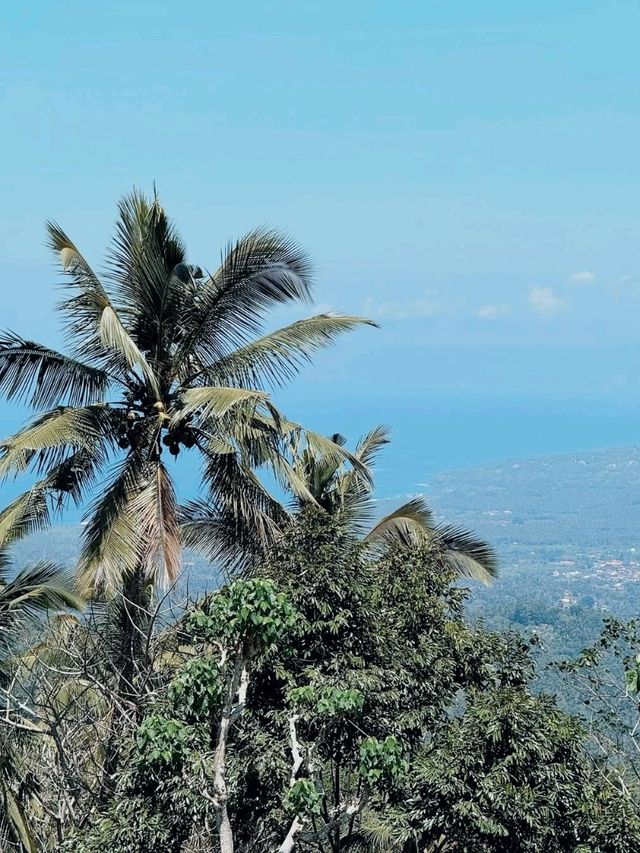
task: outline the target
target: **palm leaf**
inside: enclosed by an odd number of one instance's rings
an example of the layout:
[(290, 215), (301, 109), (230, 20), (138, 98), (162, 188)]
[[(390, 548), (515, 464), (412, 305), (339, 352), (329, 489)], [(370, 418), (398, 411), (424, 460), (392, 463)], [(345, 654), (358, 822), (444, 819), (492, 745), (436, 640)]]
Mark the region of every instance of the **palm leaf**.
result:
[(298, 321), (258, 339), (219, 359), (203, 371), (209, 381), (217, 381), (221, 384), (237, 384), (245, 387), (259, 385), (264, 380), (275, 386), (284, 384), (299, 372), (300, 368), (311, 361), (311, 355), (320, 349), (329, 346), (339, 335), (352, 330), (360, 325), (376, 326), (374, 322), (359, 317), (334, 314), (323, 314)]
[(61, 463), (70, 450), (90, 450), (106, 438), (113, 439), (113, 434), (110, 409), (105, 403), (82, 407), (60, 407), (37, 417), (29, 426), (13, 436), (0, 442), (0, 478), (26, 470), (34, 462), (39, 470), (45, 470)]
[(48, 492), (60, 502), (65, 495), (69, 496), (76, 506), (81, 506), (86, 497), (88, 491), (97, 481), (108, 460), (108, 446), (106, 441), (96, 443), (88, 448), (83, 448), (73, 453), (48, 471), (46, 478), (42, 481)]
[(50, 525), (50, 511), (45, 488), (41, 482), (36, 484), (29, 490), (18, 497), (0, 512), (0, 571), (7, 566), (7, 550), (14, 543), (24, 538), (34, 531), (44, 529)]
[[(219, 516), (223, 523), (215, 528), (215, 537), (218, 541), (222, 530), (230, 537), (226, 543), (227, 550), (234, 553), (245, 548), (251, 557), (258, 552), (264, 554), (273, 543), (281, 528), (289, 517), (284, 507), (267, 489), (252, 469), (242, 461), (237, 454), (217, 454), (205, 449), (205, 464), (203, 470), (203, 480), (208, 489), (208, 499), (213, 512)], [(192, 527), (187, 531), (189, 545), (204, 553), (213, 551), (201, 524), (198, 528)]]
[(443, 524), (435, 527), (433, 531), (434, 536), (442, 549), (447, 562), (459, 576), (479, 580), (487, 584), (498, 576), (498, 560), (495, 552), (484, 540), (480, 539), (469, 531), (461, 527)]
[(136, 528), (142, 542), (141, 552), (142, 566), (146, 575), (156, 586), (166, 589), (176, 581), (181, 568), (181, 540), (176, 499), (172, 481), (164, 465), (159, 462), (149, 479), (148, 485), (137, 494), (130, 504), (129, 510), (135, 520)]
[(75, 295), (62, 302), (59, 308), (67, 318), (66, 330), (69, 337), (76, 342), (77, 348), (88, 354), (90, 358), (109, 368), (121, 378), (126, 369), (138, 368), (154, 393), (158, 395), (159, 391), (155, 374), (120, 319), (104, 287), (80, 252), (59, 226), (51, 222), (47, 224), (50, 246), (59, 256), (63, 271), (70, 279), (70, 285)]
[(0, 336), (0, 388), (9, 400), (26, 401), (31, 407), (46, 408), (64, 403), (74, 406), (82, 406), (96, 402), (102, 398), (109, 384), (109, 377), (106, 372), (90, 366), (34, 342), (26, 340), (8, 331)]
[(157, 378), (152, 368), (122, 323), (115, 310), (110, 304), (102, 309), (98, 326), (100, 341), (105, 348), (113, 350), (122, 356), (130, 369), (138, 368), (149, 386), (159, 400), (160, 392)]
[(116, 289), (119, 308), (137, 328), (137, 340), (144, 350), (158, 355), (157, 348), (163, 337), (163, 325), (176, 321), (176, 311), (183, 291), (181, 279), (174, 274), (175, 268), (185, 260), (186, 249), (174, 226), (169, 220), (156, 195), (150, 200), (140, 191), (134, 190), (119, 201), (115, 235), (109, 253), (110, 278)]
[(97, 475), (105, 460), (102, 447), (98, 445), (91, 451), (81, 450), (51, 469), (44, 478), (37, 482), (28, 490), (19, 496), (0, 512), (0, 570), (6, 561), (6, 553), (9, 546), (36, 531), (47, 529), (51, 523), (51, 499), (62, 494), (69, 494), (76, 505), (80, 505), (85, 495), (86, 489), (95, 482)]
[(149, 464), (140, 453), (130, 452), (120, 464), (116, 467), (110, 484), (89, 508), (85, 518), (86, 522), (83, 533), (81, 554), (78, 566), (78, 574), (81, 592), (88, 595), (99, 589), (112, 590), (121, 587), (123, 578), (132, 573), (139, 567), (141, 556), (141, 537), (136, 525), (137, 520), (131, 511), (131, 503), (140, 492), (148, 486)]
[(383, 425), (379, 425), (375, 427), (360, 440), (356, 448), (355, 455), (364, 465), (371, 466), (376, 459), (378, 454), (382, 448), (390, 442), (390, 427)]
[(176, 363), (181, 366), (187, 358), (198, 364), (200, 370), (248, 341), (248, 337), (260, 330), (265, 312), (276, 304), (310, 300), (311, 268), (307, 256), (290, 238), (271, 230), (256, 229), (229, 247), (218, 270), (199, 288), (192, 304), (185, 306), (181, 324), (186, 331), (184, 340), (176, 356)]
[(210, 419), (220, 419), (232, 409), (248, 404), (253, 409), (258, 402), (265, 400), (267, 395), (263, 392), (229, 387), (204, 386), (186, 389), (182, 394), (180, 407), (173, 415), (171, 421), (172, 425), (178, 424), (188, 416), (197, 414), (198, 420), (205, 423)]
[(274, 472), (281, 486), (294, 495), (299, 502), (318, 505), (313, 488), (305, 474), (296, 469), (285, 457), (280, 454), (275, 454), (270, 461), (270, 466)]
[(102, 312), (110, 303), (109, 297), (98, 277), (72, 241), (56, 223), (49, 221), (46, 225), (50, 246), (60, 263), (62, 271), (67, 278), (66, 288), (74, 294), (60, 303), (59, 308), (65, 320), (65, 331), (70, 340), (74, 342), (76, 350), (95, 358), (104, 357), (100, 347), (97, 332)]
[(434, 522), (433, 515), (422, 497), (415, 497), (379, 520), (364, 538), (364, 542), (369, 544), (398, 545), (411, 548), (430, 538)]
[(361, 439), (356, 447), (355, 456), (366, 468), (369, 473), (369, 478), (363, 478), (359, 468), (353, 468), (342, 472), (335, 482), (335, 490), (340, 499), (344, 519), (351, 524), (356, 532), (362, 534), (371, 523), (374, 516), (375, 505), (371, 497), (372, 493), (372, 482), (371, 467), (375, 461), (379, 452), (389, 441), (389, 428), (383, 425), (379, 425), (374, 428)]
[(264, 557), (270, 544), (274, 542), (280, 533), (279, 527), (263, 510), (254, 507), (250, 518), (245, 518), (241, 515), (214, 505), (209, 499), (205, 500), (189, 501), (181, 510), (181, 527), (184, 546), (193, 550), (226, 573), (231, 574), (243, 573), (256, 564)]
[(65, 608), (82, 609), (84, 603), (75, 590), (73, 579), (68, 576), (57, 565), (43, 561), (22, 570), (8, 583), (0, 587), (0, 613), (11, 612), (20, 616), (32, 618), (42, 611)]
[(334, 464), (338, 466), (348, 463), (356, 470), (365, 482), (371, 485), (372, 481), (371, 473), (366, 465), (357, 456), (345, 447), (314, 431), (300, 427), (302, 435), (311, 454), (324, 459), (329, 464)]

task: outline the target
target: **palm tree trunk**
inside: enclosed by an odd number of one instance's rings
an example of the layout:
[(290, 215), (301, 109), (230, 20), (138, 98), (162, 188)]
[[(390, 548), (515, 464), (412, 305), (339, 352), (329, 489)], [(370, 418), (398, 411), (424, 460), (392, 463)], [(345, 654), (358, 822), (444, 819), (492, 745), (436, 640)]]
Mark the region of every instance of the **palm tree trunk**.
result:
[[(146, 638), (150, 616), (148, 592), (141, 569), (126, 578), (119, 598), (114, 601), (114, 617), (109, 626), (115, 633), (115, 641), (112, 646), (113, 658), (111, 665), (117, 669), (117, 682), (114, 692), (110, 729), (105, 752), (105, 758), (101, 790), (99, 799), (103, 802), (113, 788), (114, 776), (119, 766), (119, 740), (124, 723), (137, 721), (139, 714), (139, 697), (136, 687), (136, 676), (145, 663), (144, 659), (146, 652)], [(127, 719), (123, 720), (124, 708), (129, 709), (130, 714), (126, 714)]]

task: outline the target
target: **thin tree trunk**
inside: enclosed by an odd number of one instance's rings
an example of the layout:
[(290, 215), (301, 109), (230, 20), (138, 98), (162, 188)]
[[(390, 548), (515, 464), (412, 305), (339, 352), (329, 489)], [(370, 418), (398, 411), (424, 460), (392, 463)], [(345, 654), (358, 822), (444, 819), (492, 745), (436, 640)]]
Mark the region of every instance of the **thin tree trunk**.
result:
[(234, 838), (228, 812), (228, 794), (226, 782), (226, 751), (229, 732), (233, 724), (242, 713), (245, 707), (249, 678), (249, 662), (239, 651), (235, 658), (234, 666), (227, 683), (227, 690), (220, 723), (218, 741), (214, 758), (214, 798), (217, 815), (219, 841), (221, 853), (234, 853)]

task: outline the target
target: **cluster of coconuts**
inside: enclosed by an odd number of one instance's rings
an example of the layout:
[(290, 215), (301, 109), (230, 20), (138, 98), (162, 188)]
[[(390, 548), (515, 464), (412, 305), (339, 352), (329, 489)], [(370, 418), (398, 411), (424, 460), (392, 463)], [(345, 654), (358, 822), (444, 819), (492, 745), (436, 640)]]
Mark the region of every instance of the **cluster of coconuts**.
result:
[[(170, 427), (162, 439), (162, 444), (169, 448), (169, 452), (175, 457), (179, 455), (181, 445), (188, 449), (192, 448), (196, 442), (196, 435), (191, 423), (194, 417), (188, 413), (184, 419), (174, 427)], [(117, 444), (122, 449), (135, 449), (142, 433), (144, 418), (139, 416), (134, 410), (129, 409), (119, 426)], [(156, 402), (153, 407), (161, 414), (164, 410), (163, 403)]]
[(125, 398), (125, 402), (127, 406), (127, 417), (131, 410), (146, 411), (150, 412), (152, 408), (158, 408), (159, 405), (163, 408), (162, 404), (157, 404), (155, 394), (149, 391), (146, 385), (142, 383), (133, 383)]
[(176, 458), (180, 451), (180, 445), (183, 445), (186, 449), (190, 449), (195, 445), (196, 441), (195, 433), (191, 425), (192, 415), (187, 415), (185, 419), (175, 427), (170, 429), (162, 438), (162, 443), (169, 448), (169, 452)]
[(142, 419), (138, 418), (137, 414), (132, 410), (128, 410), (124, 419), (119, 424), (117, 444), (121, 449), (135, 448), (142, 432), (143, 424)]

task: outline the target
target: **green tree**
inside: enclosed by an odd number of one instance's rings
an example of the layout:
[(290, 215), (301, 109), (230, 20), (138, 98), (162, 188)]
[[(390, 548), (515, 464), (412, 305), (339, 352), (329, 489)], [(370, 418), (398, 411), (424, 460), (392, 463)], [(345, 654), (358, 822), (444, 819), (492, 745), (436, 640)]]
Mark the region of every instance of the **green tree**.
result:
[(575, 658), (555, 662), (552, 669), (559, 675), (563, 693), (583, 719), (593, 754), (610, 765), (612, 779), (621, 792), (631, 791), (640, 798), (640, 671), (640, 622), (636, 619), (625, 621), (607, 616), (603, 621), (600, 635), (595, 643), (581, 650)]
[[(233, 730), (245, 711), (252, 670), (259, 660), (269, 656), (294, 624), (297, 616), (286, 598), (275, 590), (272, 581), (261, 579), (240, 580), (208, 597), (187, 615), (179, 630), (182, 648), (189, 643), (186, 659), (172, 671), (163, 699), (149, 708), (130, 742), (130, 770), (121, 774), (113, 805), (83, 837), (82, 850), (102, 850), (108, 835), (111, 849), (128, 853), (181, 850), (189, 840), (201, 840), (208, 850), (215, 837), (222, 853), (234, 853), (235, 830), (228, 811), (227, 750)], [(215, 833), (211, 825), (210, 818), (216, 823)]]
[[(454, 584), (456, 573), (437, 542), (373, 553), (326, 512), (306, 510), (275, 546), (263, 570), (274, 580), (238, 585), (198, 607), (180, 626), (177, 645), (187, 657), (169, 669), (147, 705), (142, 726), (125, 734), (131, 759), (119, 774), (116, 795), (83, 834), (69, 841), (70, 849), (93, 853), (107, 842), (114, 851), (209, 851), (223, 793), (227, 839), (212, 849), (251, 851), (404, 851), (493, 851), (569, 853), (632, 853), (640, 843), (640, 831), (634, 802), (609, 783), (606, 766), (593, 767), (578, 722), (560, 711), (552, 697), (532, 695), (534, 669), (527, 645), (515, 634), (500, 635), (464, 623), (465, 591)], [(229, 637), (243, 637), (256, 612), (261, 633), (272, 612), (273, 595), (296, 615), (251, 657), (250, 667), (237, 639), (230, 654)], [(224, 788), (215, 780), (220, 733), (224, 732)], [(252, 585), (268, 590), (264, 609)], [(232, 725), (224, 727), (224, 707), (231, 708)], [(246, 690), (241, 693), (238, 673), (244, 671)]]
[[(456, 850), (476, 853), (536, 853), (540, 851), (625, 851), (632, 852), (640, 842), (640, 823), (635, 816), (633, 804), (622, 797), (611, 796), (613, 789), (597, 780), (584, 749), (584, 735), (578, 720), (561, 712), (550, 696), (535, 696), (521, 686), (511, 686), (488, 692), (468, 691), (466, 713), (442, 728), (427, 747), (417, 756), (409, 825), (415, 837), (415, 849)], [(592, 828), (591, 820), (599, 811), (598, 824), (610, 810), (620, 821), (614, 836)]]

